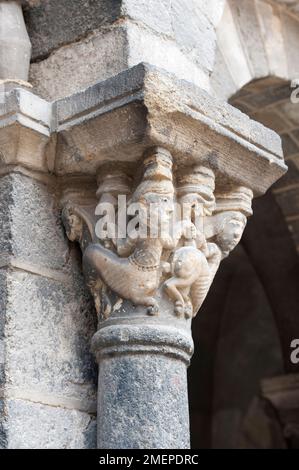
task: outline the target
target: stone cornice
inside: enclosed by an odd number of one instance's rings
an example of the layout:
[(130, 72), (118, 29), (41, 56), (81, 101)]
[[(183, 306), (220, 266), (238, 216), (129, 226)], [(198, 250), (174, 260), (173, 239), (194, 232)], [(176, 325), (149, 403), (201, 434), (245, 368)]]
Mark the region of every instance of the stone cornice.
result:
[[(102, 161), (114, 160), (116, 154), (119, 161), (137, 162), (147, 146), (159, 145), (169, 148), (176, 162), (181, 165), (193, 163), (209, 163), (222, 179), (235, 179), (238, 183), (247, 185), (257, 194), (261, 194), (286, 171), (280, 139), (275, 133), (249, 118), (231, 106), (216, 100), (203, 91), (187, 82), (175, 79), (172, 75), (145, 64), (141, 64), (72, 96), (55, 103), (56, 123), (56, 130), (62, 137), (56, 161), (56, 174), (81, 173), (95, 173)], [(262, 181), (257, 177), (262, 173)]]
[(52, 103), (49, 103), (28, 90), (21, 88), (15, 88), (7, 92), (5, 90), (8, 84), (3, 84), (4, 90), (0, 98), (0, 128), (2, 129), (17, 123), (31, 130), (49, 137), (54, 129), (52, 120), (53, 118)]
[[(178, 80), (172, 75), (146, 64), (140, 64), (129, 70), (65, 99), (50, 104), (27, 89), (16, 88), (1, 95), (0, 110), (0, 136), (4, 163), (23, 165), (35, 170), (54, 173), (58, 176), (77, 175), (95, 175), (99, 167), (104, 161), (115, 160), (134, 163), (138, 162), (145, 149), (152, 146), (163, 146), (171, 151), (176, 165), (182, 166), (191, 164), (206, 163), (215, 171), (217, 180), (224, 184), (233, 181), (251, 188), (256, 196), (262, 194), (287, 170), (283, 158), (280, 138), (275, 133), (249, 118), (228, 104), (217, 101), (205, 92), (185, 81)], [(17, 148), (11, 149), (12, 132), (19, 134)], [(28, 148), (30, 138), (34, 143), (34, 149)], [(50, 138), (53, 145), (45, 147)]]

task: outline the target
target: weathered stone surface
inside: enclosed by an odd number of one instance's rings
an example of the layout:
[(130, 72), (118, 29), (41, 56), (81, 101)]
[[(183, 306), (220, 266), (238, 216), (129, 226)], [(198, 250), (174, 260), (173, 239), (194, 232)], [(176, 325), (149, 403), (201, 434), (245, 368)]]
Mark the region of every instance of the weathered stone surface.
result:
[[(216, 40), (216, 36), (214, 26), (207, 16), (208, 13), (202, 4), (202, 1), (194, 0), (172, 0), (171, 5), (171, 10), (172, 24), (176, 43), (185, 51), (188, 57), (202, 68), (211, 71), (214, 63)], [(222, 7), (218, 1), (219, 11)], [(210, 3), (216, 3), (214, 0)]]
[[(228, 178), (239, 178), (239, 182), (259, 193), (269, 186), (268, 176), (272, 182), (277, 179), (275, 168), (279, 174), (284, 173), (285, 167), (281, 159), (282, 155), (281, 142), (277, 134), (252, 120), (232, 107), (214, 99), (203, 91), (184, 81), (176, 80), (174, 76), (147, 65), (141, 64), (113, 78), (98, 84), (74, 96), (57, 102), (58, 153), (56, 164), (57, 174), (74, 173), (81, 173), (83, 165), (85, 173), (94, 173), (101, 161), (114, 160), (117, 153), (119, 161), (137, 161), (148, 146), (153, 145), (165, 146), (172, 151), (175, 161), (181, 165), (208, 161), (221, 174)], [(112, 131), (116, 121), (120, 130), (116, 136)], [(93, 120), (89, 123), (89, 110), (93, 108)], [(236, 145), (237, 152), (232, 152), (231, 139)], [(257, 177), (262, 171), (263, 182)], [(191, 140), (194, 146), (188, 145)], [(238, 171), (241, 166), (243, 171)]]
[(156, 33), (166, 35), (173, 38), (174, 37), (172, 20), (173, 12), (171, 6), (171, 0), (122, 0), (121, 11), (122, 16), (129, 18), (141, 23), (155, 31)]
[(82, 280), (72, 281), (65, 285), (55, 281), (23, 272), (16, 271), (7, 275), (7, 294), (9, 298), (9, 303), (6, 307), (6, 318), (5, 333), (10, 339), (6, 344), (6, 372), (9, 377), (9, 382), (6, 386), (6, 395), (20, 399), (25, 399), (55, 406), (61, 406), (95, 413), (95, 367), (90, 351), (90, 340), (95, 328), (95, 320), (91, 303)]
[(129, 67), (127, 31), (125, 26), (121, 25), (105, 33), (97, 32), (70, 46), (63, 47), (55, 52), (47, 59), (43, 61), (32, 65), (30, 71), (30, 80), (39, 95), (49, 100), (55, 100), (69, 95), (85, 88), (91, 84), (107, 78), (116, 74)]
[(189, 448), (189, 419), (186, 371), (186, 367), (184, 363), (170, 357), (148, 353), (144, 355), (131, 355), (108, 357), (101, 361), (99, 376), (100, 385), (98, 399), (99, 414), (100, 418), (98, 422), (98, 448), (105, 449), (172, 449), (177, 448), (184, 449)]
[(59, 209), (51, 187), (19, 173), (13, 173), (1, 177), (0, 182), (2, 197), (0, 206), (2, 235), (0, 243), (1, 257), (0, 296), (2, 304), (0, 322), (0, 365), (1, 387), (3, 395), (0, 416), (0, 442), (3, 447), (16, 448), (83, 447), (93, 446), (95, 426), (93, 417), (96, 410), (96, 369), (90, 350), (90, 340), (95, 330), (96, 319), (91, 302), (83, 281), (79, 254), (67, 241), (61, 225)]
[(25, 19), (31, 41), (33, 46), (32, 57), (33, 60), (39, 59), (48, 55), (55, 49), (61, 46), (78, 40), (94, 30), (111, 23), (119, 17), (120, 11), (121, 0), (76, 0), (75, 2), (71, 0), (42, 0), (26, 6), (25, 11)]
[(29, 69), (31, 53), (31, 45), (25, 25), (21, 6), (18, 1), (10, 1), (8, 2), (1, 2), (0, 7), (0, 21), (1, 25), (0, 32), (0, 80), (10, 80), (14, 79), (26, 81), (28, 80)]
[(10, 419), (8, 423), (8, 443), (7, 448), (12, 449), (92, 449), (96, 448), (96, 422), (95, 418), (86, 413), (84, 413), (74, 410), (70, 410), (59, 407), (45, 406), (41, 404), (17, 399), (19, 400), (8, 400), (6, 404), (6, 412)]
[(260, 28), (260, 24), (257, 15), (255, 4), (254, 2), (246, 0), (230, 0), (229, 4), (234, 14), (234, 19), (237, 24), (240, 39), (243, 47), (246, 52), (248, 62), (255, 79), (267, 75), (268, 71), (268, 66), (267, 59)]
[[(32, 64), (32, 76), (36, 91), (51, 100), (64, 97), (94, 83), (90, 88), (52, 105), (40, 102), (49, 113), (46, 120), (39, 112), (33, 116), (30, 107), (35, 109), (36, 101), (29, 99), (21, 109), (18, 101), (28, 94), (13, 93), (17, 105), (13, 106), (11, 130), (9, 108), (4, 106), (2, 124), (8, 128), (1, 134), (4, 144), (3, 173), (12, 169), (21, 173), (31, 168), (35, 159), (41, 164), (36, 170), (45, 172), (49, 170), (59, 176), (54, 191), (62, 180), (65, 189), (64, 202), (73, 193), (65, 176), (90, 177), (91, 188), (95, 172), (101, 177), (100, 164), (107, 160), (137, 164), (145, 149), (161, 146), (162, 161), (172, 161), (171, 150), (179, 181), (182, 166), (189, 165), (192, 169), (203, 163), (207, 166), (216, 188), (230, 187), (230, 192), (218, 191), (218, 211), (225, 206), (234, 211), (236, 203), (246, 206), (239, 228), (244, 229), (252, 195), (262, 194), (285, 170), (280, 141), (276, 135), (229, 106), (214, 100), (199, 89), (153, 67), (142, 65), (104, 83), (97, 82), (145, 60), (206, 89), (213, 64), (216, 39), (214, 27), (224, 5), (223, 1), (148, 1), (123, 0), (120, 21), (105, 12), (106, 3), (96, 2), (105, 8), (83, 23), (67, 0), (59, 3), (52, 1), (33, 2), (33, 23), (39, 25), (47, 37), (35, 59), (51, 55), (46, 60)], [(63, 435), (62, 446), (91, 446), (85, 434), (91, 422), (87, 419), (94, 411), (94, 365), (87, 346), (95, 327), (95, 320), (80, 272), (80, 264), (62, 234), (56, 195), (46, 195), (40, 183), (29, 184), (24, 177), (11, 179), (12, 190), (3, 187), (11, 199), (10, 213), (4, 214), (5, 230), (3, 245), (12, 256), (3, 263), (6, 308), (3, 328), (8, 341), (2, 349), (5, 398), (3, 405), (3, 447), (25, 445), (11, 439), (10, 430), (16, 435), (27, 412), (12, 405), (29, 402), (36, 405), (29, 421), (33, 429), (28, 440), (39, 446), (52, 425), (52, 416), (46, 416), (48, 407), (64, 413), (57, 418), (68, 428)], [(148, 447), (188, 447), (188, 427), (186, 395), (186, 368), (192, 348), (190, 338), (190, 302), (195, 313), (191, 280), (181, 293), (181, 274), (175, 272), (175, 262), (186, 263), (184, 256), (173, 259), (163, 287), (168, 297), (162, 303), (163, 318), (147, 318), (157, 313), (156, 303), (146, 296), (149, 311), (145, 311), (137, 289), (147, 277), (126, 275), (119, 267), (129, 264), (139, 259), (130, 254), (130, 261), (117, 259), (112, 249), (109, 267), (106, 286), (125, 299), (125, 303), (116, 302), (112, 313), (105, 310), (105, 322), (93, 341), (94, 350), (101, 366), (99, 398), (108, 407), (100, 405), (100, 447)], [(240, 39), (236, 18), (228, 11), (227, 19), (233, 33), (226, 36), (222, 50), (223, 66), (238, 86), (251, 79), (256, 70), (257, 51), (251, 43), (251, 57)], [(278, 29), (278, 46), (280, 54), (284, 53), (277, 16), (269, 5), (260, 9), (271, 13), (264, 19), (259, 19), (272, 72), (279, 65), (268, 49), (271, 36)], [(48, 34), (43, 13), (54, 8), (71, 11), (59, 18), (59, 26)], [(79, 240), (84, 251), (87, 241), (74, 212), (65, 227), (71, 227), (70, 240)], [(42, 232), (43, 238), (36, 234), (35, 246), (28, 230), (21, 227), (19, 222), (23, 215)], [(38, 415), (45, 413), (45, 426), (40, 436), (35, 435), (34, 425)], [(98, 264), (90, 265), (101, 281), (104, 276), (103, 259), (99, 256)], [(277, 88), (267, 95), (267, 103), (257, 97), (253, 105), (271, 105)], [(46, 145), (51, 134), (52, 158), (57, 149), (57, 160), (50, 163)], [(205, 257), (197, 246), (176, 251)], [(90, 257), (104, 250), (98, 243), (89, 253)], [(80, 3), (83, 17), (86, 6), (92, 13), (91, 2)], [(235, 57), (228, 46), (233, 42), (239, 46)], [(72, 26), (66, 35), (63, 30), (66, 18)], [(224, 257), (231, 250), (225, 246), (218, 249)], [(244, 94), (243, 110), (251, 108)], [(113, 419), (116, 408), (120, 417), (115, 426)], [(71, 433), (73, 415), (78, 432)], [(181, 333), (186, 325), (188, 332), (186, 342)], [(138, 246), (137, 256), (143, 255), (143, 246)], [(170, 331), (169, 322), (174, 322), (176, 332)], [(166, 399), (170, 388), (175, 400)], [(132, 405), (133, 411), (130, 422), (126, 419)], [(43, 378), (41, 371), (44, 363), (48, 366)], [(49, 446), (57, 446), (57, 440), (51, 438)], [(185, 297), (178, 306), (178, 292)], [(39, 153), (28, 157), (33, 149), (38, 149)], [(9, 164), (19, 164), (21, 168), (9, 168)], [(229, 235), (236, 241), (236, 234), (229, 230)], [(57, 39), (48, 39), (56, 30)], [(141, 287), (150, 290), (146, 281)], [(222, 238), (223, 245), (232, 240)], [(39, 134), (46, 136), (41, 144)], [(124, 315), (129, 324), (124, 328)], [(177, 421), (172, 429), (174, 413)], [(159, 257), (155, 270), (161, 266)], [(191, 268), (197, 262), (194, 255)], [(24, 197), (18, 197), (17, 188)]]
[[(188, 79), (205, 89), (209, 88), (209, 74), (212, 70), (214, 61), (216, 44), (215, 24), (220, 17), (224, 4), (224, 0), (202, 1), (172, 1), (168, 0), (158, 1), (115, 0), (111, 3), (106, 1), (72, 2), (65, 0), (59, 3), (54, 0), (48, 0), (26, 11), (26, 19), (33, 44), (33, 58), (52, 55), (45, 60), (33, 64), (31, 68), (31, 81), (42, 96), (53, 99), (66, 96), (100, 79), (104, 79), (142, 61), (164, 68), (169, 72), (176, 73), (179, 78)], [(55, 13), (59, 9), (63, 12), (58, 21), (53, 19)], [(122, 48), (118, 48), (119, 36), (125, 35)], [(81, 20), (84, 14), (85, 22)], [(64, 28), (66, 21), (68, 26)]]
[[(0, 178), (0, 184), (1, 192), (4, 196), (1, 202), (3, 216), (1, 219), (2, 230), (1, 247), (1, 256), (7, 255), (16, 257), (23, 262), (31, 263), (36, 266), (53, 269), (61, 271), (67, 271), (67, 260), (69, 248), (60, 221), (60, 211), (54, 195), (49, 192), (49, 188), (45, 185), (25, 176), (18, 174), (12, 174)], [(24, 216), (26, 216), (26, 223), (24, 223)]]
[(32, 64), (30, 74), (30, 81), (41, 96), (48, 99), (55, 100), (72, 94), (96, 82), (106, 79), (142, 62), (148, 62), (176, 74), (180, 78), (192, 81), (205, 89), (209, 88), (207, 75), (195, 64), (193, 60), (180, 49), (174, 41), (154, 34), (149, 29), (145, 29), (131, 20), (127, 20), (104, 32), (98, 31), (79, 42), (59, 49), (47, 59), (41, 62)]

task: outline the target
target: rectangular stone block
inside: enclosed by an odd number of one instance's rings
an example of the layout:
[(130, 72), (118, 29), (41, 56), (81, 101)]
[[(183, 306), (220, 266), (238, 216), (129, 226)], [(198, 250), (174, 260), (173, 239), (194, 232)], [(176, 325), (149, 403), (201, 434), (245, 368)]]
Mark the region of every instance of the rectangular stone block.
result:
[(118, 18), (120, 13), (121, 0), (44, 0), (42, 1), (30, 2), (31, 6), (27, 5), (25, 9), (25, 20), (33, 47), (32, 56), (33, 60), (39, 59), (49, 55), (55, 49), (61, 46), (78, 40), (94, 30), (99, 28), (104, 25), (110, 24)]
[(96, 327), (96, 316), (93, 309), (93, 305), (82, 278), (74, 277), (67, 285), (43, 277), (20, 271), (12, 271), (7, 274), (7, 293), (9, 297), (9, 302), (6, 307), (5, 338), (5, 373), (8, 380), (5, 386), (6, 396), (35, 401), (53, 406), (61, 406), (85, 411), (94, 412), (96, 407), (96, 369), (93, 356), (90, 351), (90, 341)]
[[(6, 413), (9, 418), (4, 425), (7, 432), (5, 438), (2, 434), (2, 443), (9, 449), (92, 449), (96, 448), (96, 422), (95, 417), (88, 414), (73, 410), (69, 410), (61, 407), (46, 406), (41, 404), (22, 400), (11, 400), (9, 399), (6, 404)], [(0, 429), (0, 446), (1, 444), (1, 427)]]
[(90, 350), (90, 341), (96, 329), (96, 316), (93, 303), (83, 279), (79, 248), (67, 241), (60, 218), (60, 212), (54, 188), (21, 173), (12, 173), (0, 178), (1, 199), (0, 204), (0, 216), (2, 235), (0, 242), (0, 411), (0, 446), (4, 448), (86, 448), (95, 437), (94, 417), (96, 410), (96, 366)]

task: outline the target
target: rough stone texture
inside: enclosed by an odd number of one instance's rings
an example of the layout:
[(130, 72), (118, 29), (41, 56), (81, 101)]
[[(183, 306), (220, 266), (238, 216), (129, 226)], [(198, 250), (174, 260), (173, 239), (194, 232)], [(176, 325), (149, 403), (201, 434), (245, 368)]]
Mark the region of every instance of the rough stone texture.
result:
[[(1, 192), (4, 196), (2, 204), (9, 205), (3, 210), (14, 224), (8, 224), (7, 218), (3, 220), (5, 230), (2, 233), (7, 241), (6, 248), (1, 250), (1, 257), (5, 254), (14, 256), (23, 261), (51, 269), (67, 270), (68, 247), (66, 243), (63, 229), (60, 223), (60, 213), (57, 201), (55, 201), (54, 195), (48, 192), (44, 186), (31, 179), (17, 175), (10, 177), (5, 177), (0, 180)], [(34, 244), (33, 241), (33, 232), (34, 234)]]
[(105, 33), (95, 32), (80, 42), (61, 48), (47, 59), (31, 66), (30, 75), (30, 81), (41, 96), (47, 99), (54, 100), (67, 96), (92, 84), (115, 75), (124, 70), (141, 62), (148, 62), (174, 73), (180, 78), (190, 80), (206, 89), (208, 88), (208, 81), (204, 72), (187, 56), (180, 50), (172, 40), (160, 38), (153, 34), (147, 29), (143, 29), (130, 20), (122, 24), (117, 24)]
[[(94, 439), (92, 402), (94, 395), (94, 368), (88, 349), (89, 340), (94, 328), (94, 321), (77, 263), (64, 240), (54, 199), (45, 197), (40, 185), (28, 185), (21, 176), (12, 181), (12, 189), (4, 187), (13, 209), (2, 218), (9, 227), (2, 243), (11, 258), (3, 260), (3, 268), (6, 308), (2, 327), (7, 339), (0, 349), (4, 365), (1, 373), (5, 384), (2, 414), (2, 447), (27, 446), (24, 441), (18, 441), (19, 430), (26, 427), (22, 422), (31, 407), (27, 440), (34, 446), (90, 447)], [(205, 156), (221, 177), (238, 178), (238, 182), (251, 183), (256, 192), (263, 192), (276, 177), (283, 172), (280, 143), (275, 135), (222, 103), (218, 103), (186, 84), (179, 84), (154, 70), (147, 75), (146, 91), (140, 87), (133, 90), (136, 107), (128, 105), (128, 95), (116, 92), (126, 89), (128, 76), (120, 84), (115, 81), (91, 89), (57, 105), (62, 111), (57, 128), (62, 135), (58, 143), (58, 151), (63, 150), (56, 170), (69, 172), (87, 170), (94, 172), (100, 158), (121, 155), (123, 159), (137, 161), (146, 145), (158, 142), (173, 147), (176, 162)], [(216, 40), (214, 28), (223, 6), (223, 1), (208, 1), (139, 2), (128, 0), (122, 2), (122, 18), (106, 12), (106, 3), (97, 2), (104, 10), (94, 11), (90, 1), (80, 5), (80, 15), (74, 14), (74, 2), (33, 2), (34, 8), (25, 14), (36, 26), (34, 44), (41, 43), (41, 51), (35, 51), (35, 60), (50, 55), (48, 59), (33, 64), (31, 76), (37, 92), (50, 99), (65, 96), (144, 60), (165, 68), (179, 76), (208, 89), (208, 76), (212, 69)], [(250, 13), (254, 26), (252, 36), (262, 38), (264, 48), (255, 48), (255, 42), (247, 40), (252, 34), (243, 25), (244, 19), (236, 5), (225, 16), (231, 31), (222, 44), (220, 61), (222, 69), (227, 71), (231, 80), (225, 91), (231, 93), (233, 81), (238, 88), (258, 74), (269, 73), (263, 67), (269, 62), (269, 72), (289, 78), (289, 72), (296, 70), (294, 47), (297, 37), (286, 21), (283, 34), (280, 15), (267, 2), (256, 2), (258, 15), (251, 8)], [(134, 379), (131, 383), (112, 358), (104, 358), (110, 365), (101, 380), (113, 370), (120, 378), (114, 397), (126, 397), (118, 404), (121, 414), (127, 406), (128, 391), (140, 413), (133, 414), (137, 428), (143, 426), (145, 420), (164, 425), (157, 430), (166, 446), (177, 447), (178, 439), (183, 439), (183, 447), (187, 446), (187, 431), (179, 433), (181, 423), (169, 434), (171, 423), (162, 421), (165, 410), (157, 410), (156, 417), (135, 398), (153, 400), (148, 391), (159, 394), (166, 385), (182, 393), (182, 404), (167, 403), (168, 419), (179, 409), (182, 423), (186, 423), (186, 388), (184, 380), (178, 384), (177, 371), (182, 378), (184, 369), (172, 358), (149, 358), (147, 372), (152, 375), (160, 366), (166, 377), (175, 369), (173, 377), (161, 385), (155, 379), (144, 391), (145, 379), (140, 357), (120, 357)], [(254, 94), (249, 102), (243, 95), (242, 110), (274, 105), (275, 100), (271, 92), (263, 96)], [(40, 219), (39, 230), (45, 228), (46, 250), (42, 238), (36, 236), (36, 247), (27, 230), (20, 226), (19, 221), (24, 215), (33, 223)], [(289, 156), (293, 158), (296, 130), (286, 128), (284, 132), (284, 144)], [(57, 27), (51, 21), (45, 25), (44, 11), (50, 20), (52, 8), (63, 8)], [(51, 431), (55, 412), (59, 421), (60, 444)], [(150, 114), (150, 138), (141, 127), (145, 114)], [(35, 431), (36, 419), (44, 416), (45, 426), (37, 437)], [(126, 134), (126, 130), (131, 130), (133, 117), (139, 125), (140, 134)], [(91, 111), (99, 114), (90, 127), (84, 119)], [(286, 99), (285, 88), (273, 90), (281, 100)], [(293, 48), (288, 55), (283, 44), (286, 37)], [(130, 442), (136, 442), (135, 427), (129, 429)], [(117, 437), (118, 429), (111, 429), (111, 419), (106, 429)], [(147, 95), (142, 110), (140, 104), (143, 91)], [(264, 49), (267, 56), (260, 68), (257, 62), (262, 59)], [(234, 56), (229, 47), (237, 43), (237, 52)], [(87, 25), (81, 21), (87, 6)], [(24, 193), (24, 201), (19, 197), (15, 187)], [(47, 372), (42, 376), (40, 370), (46, 362)], [(157, 442), (147, 442), (146, 447), (157, 447)], [(69, 29), (64, 27), (66, 19), (73, 26)], [(225, 416), (233, 419), (236, 414), (230, 412)], [(99, 395), (109, 402), (109, 394)], [(125, 139), (131, 140), (125, 149)], [(128, 423), (120, 420), (120, 427)], [(126, 439), (127, 432), (119, 432)], [(55, 251), (53, 258), (46, 256)], [(64, 158), (69, 150), (69, 160)], [(128, 447), (127, 440), (121, 445)], [(52, 217), (44, 216), (44, 211)]]
[(96, 448), (96, 422), (95, 418), (86, 413), (84, 413), (74, 410), (70, 410), (58, 407), (46, 406), (39, 403), (34, 403), (22, 400), (12, 400), (8, 399), (4, 410), (9, 418), (9, 422), (7, 423), (8, 449), (92, 449)]
[[(140, 62), (148, 62), (195, 83), (205, 89), (209, 88), (208, 74), (212, 71), (216, 47), (215, 25), (220, 17), (224, 4), (223, 0), (201, 1), (167, 0), (162, 1), (152, 0), (148, 1), (124, 0), (120, 2), (113, 2), (108, 15), (106, 2), (86, 2), (94, 4), (87, 16), (87, 20), (81, 23), (82, 14), (77, 14), (80, 10), (81, 2), (69, 11), (76, 11), (69, 20), (69, 12), (51, 29), (53, 12), (57, 2), (50, 0), (28, 11), (26, 17), (33, 43), (34, 55), (42, 54), (42, 50), (37, 53), (38, 44), (48, 43), (52, 52), (49, 57), (31, 65), (30, 80), (40, 95), (51, 100), (66, 96), (95, 82), (112, 76)], [(71, 2), (65, 0), (60, 7), (63, 12)], [(43, 27), (47, 14), (49, 18), (44, 34)], [(57, 34), (49, 40), (50, 31)], [(64, 21), (68, 21), (68, 28), (63, 28)], [(97, 12), (90, 21), (93, 9)], [(80, 33), (84, 29), (84, 36), (79, 39)], [(84, 1), (83, 14), (87, 5)], [(32, 21), (37, 32), (34, 31)]]
[(0, 31), (0, 80), (13, 79), (17, 79), (27, 81), (28, 79), (31, 51), (31, 46), (30, 42), (24, 21), (21, 5), (16, 1), (11, 1), (9, 2), (1, 2), (0, 7), (0, 22), (1, 26)]
[(2, 197), (0, 206), (2, 239), (0, 243), (1, 281), (1, 303), (0, 340), (1, 388), (2, 404), (0, 416), (0, 443), (5, 448), (93, 447), (95, 440), (94, 416), (96, 409), (95, 385), (96, 370), (90, 351), (90, 340), (95, 328), (95, 315), (83, 281), (78, 253), (66, 240), (61, 224), (56, 199), (47, 186), (23, 175), (13, 173), (0, 179)]
[[(94, 174), (100, 163), (107, 160), (115, 160), (115, 154), (120, 161), (137, 162), (148, 147), (157, 145), (168, 148), (173, 154), (174, 158), (180, 165), (207, 162), (220, 174), (222, 179), (237, 179), (240, 184), (250, 188), (257, 194), (264, 192), (286, 169), (281, 156), (282, 152), (280, 139), (274, 132), (257, 123), (227, 104), (214, 99), (206, 93), (188, 82), (177, 80), (174, 76), (154, 67), (144, 64), (139, 65), (73, 96), (56, 102), (57, 112), (58, 149), (56, 163), (56, 172), (60, 174), (89, 173)], [(120, 130), (116, 135), (112, 131), (116, 124)], [(232, 151), (232, 140), (238, 150)], [(91, 107), (94, 119), (89, 119)], [(263, 181), (258, 177), (262, 171)]]
[(98, 424), (98, 447), (102, 449), (126, 449), (130, 448), (147, 449), (184, 449), (189, 447), (189, 417), (187, 387), (186, 370), (185, 364), (175, 359), (161, 355), (149, 354), (139, 356), (135, 354), (119, 357), (119, 356), (103, 359), (100, 366), (99, 377), (98, 413), (100, 417)]
[[(264, 0), (228, 0), (221, 20), (217, 27), (217, 44), (218, 50), (211, 78), (211, 87), (215, 94), (224, 99), (229, 100), (233, 95), (250, 82), (265, 77), (275, 77), (286, 80), (297, 78), (299, 71), (299, 63), (297, 51), (299, 18), (290, 13), (287, 9), (281, 8), (273, 2)], [(227, 80), (230, 85), (226, 85)]]
[(52, 51), (65, 44), (77, 41), (83, 37), (88, 33), (103, 26), (111, 23), (119, 17), (120, 11), (121, 0), (42, 0), (26, 6), (24, 12), (25, 19), (31, 41), (33, 46), (32, 57), (34, 61), (49, 55)]

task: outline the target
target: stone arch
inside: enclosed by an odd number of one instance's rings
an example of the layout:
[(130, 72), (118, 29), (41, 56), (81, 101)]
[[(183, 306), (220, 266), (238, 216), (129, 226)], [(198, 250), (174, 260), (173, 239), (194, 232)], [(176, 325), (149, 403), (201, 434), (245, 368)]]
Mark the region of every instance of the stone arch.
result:
[[(191, 419), (194, 443), (203, 442), (203, 447), (214, 446), (218, 439), (215, 435), (215, 396), (215, 370), (228, 370), (228, 364), (216, 367), (217, 358), (214, 349), (219, 349), (219, 328), (229, 328), (230, 320), (223, 317), (222, 311), (232, 274), (247, 256), (248, 264), (242, 266), (248, 270), (250, 265), (257, 275), (251, 279), (265, 295), (264, 308), (271, 312), (267, 320), (276, 346), (276, 353), (282, 357), (281, 370), (276, 374), (298, 372), (298, 366), (290, 364), (290, 339), (299, 337), (298, 302), (299, 261), (295, 251), (299, 252), (299, 104), (291, 103), (292, 81), (299, 78), (299, 56), (297, 46), (299, 42), (299, 2), (292, 2), (291, 7), (281, 0), (227, 0), (222, 18), (217, 28), (217, 46), (214, 68), (211, 78), (211, 88), (214, 95), (228, 102), (252, 118), (277, 132), (282, 138), (283, 148), (289, 171), (273, 188), (268, 194), (255, 203), (254, 217), (250, 221), (243, 237), (242, 246), (220, 270), (213, 286), (214, 296), (210, 295), (203, 307), (200, 318), (194, 324), (194, 337), (200, 344), (200, 356), (195, 356), (190, 372), (191, 408), (195, 404)], [(216, 422), (232, 427), (233, 414), (216, 418)], [(258, 394), (259, 380), (251, 377), (257, 388)], [(225, 434), (223, 427), (218, 437), (220, 441)], [(222, 387), (219, 381), (216, 392)], [(224, 353), (223, 362), (229, 355)], [(280, 340), (276, 338), (275, 328)], [(225, 348), (230, 345), (221, 343)], [(258, 312), (253, 312), (254, 319)], [(241, 404), (236, 402), (236, 409)]]
[(214, 68), (211, 78), (211, 86), (215, 95), (229, 102), (252, 118), (271, 128), (281, 136), (285, 158), (289, 168), (288, 172), (272, 189), (285, 217), (299, 253), (299, 104), (291, 101), (293, 81), (299, 78), (299, 56), (297, 48), (299, 41), (299, 13), (299, 2), (292, 2), (290, 9), (285, 6), (291, 2), (267, 0), (227, 0), (222, 18), (217, 29), (217, 50)]
[[(238, 448), (242, 437), (244, 420), (254, 398), (259, 396), (261, 383), (264, 379), (282, 375), (286, 372), (298, 372), (298, 366), (290, 363), (290, 337), (299, 337), (299, 322), (297, 313), (299, 301), (298, 281), (299, 277), (299, 265), (294, 244), (282, 213), (273, 194), (269, 192), (265, 197), (257, 200), (254, 204), (255, 216), (250, 219), (241, 244), (220, 267), (209, 295), (193, 325), (193, 335), (196, 346), (189, 373), (190, 406), (191, 412), (191, 435), (194, 448)], [(260, 446), (267, 438), (267, 431), (263, 430), (255, 437)]]
[(224, 9), (223, 15), (217, 27), (217, 43), (214, 67), (211, 77), (211, 87), (215, 95), (228, 101), (234, 95), (245, 86), (255, 80), (270, 77), (290, 81), (299, 77), (299, 56), (298, 52), (299, 34), (299, 7), (287, 8), (287, 3), (282, 0), (227, 0)]
[[(292, 90), (292, 80), (299, 78), (299, 56), (297, 48), (299, 41), (299, 15), (298, 2), (292, 2), (292, 8), (286, 8), (286, 2), (262, 0), (227, 0), (223, 16), (218, 26), (217, 35), (218, 40), (215, 65), (211, 80), (212, 87), (216, 95), (226, 100), (249, 116), (275, 131), (281, 136), (285, 158), (289, 168), (287, 173), (271, 190), (273, 197), (279, 206), (299, 254), (299, 105), (291, 100)], [(298, 325), (294, 326), (284, 327), (288, 313), (281, 310), (276, 316), (286, 363), (288, 362), (289, 342), (290, 337), (298, 332)], [(274, 294), (268, 291), (269, 298)], [(298, 300), (295, 292), (294, 299)], [(251, 255), (255, 251), (250, 249)], [(297, 258), (294, 264), (298, 265)], [(299, 281), (296, 273), (295, 279)], [(296, 316), (296, 311), (291, 312)]]

